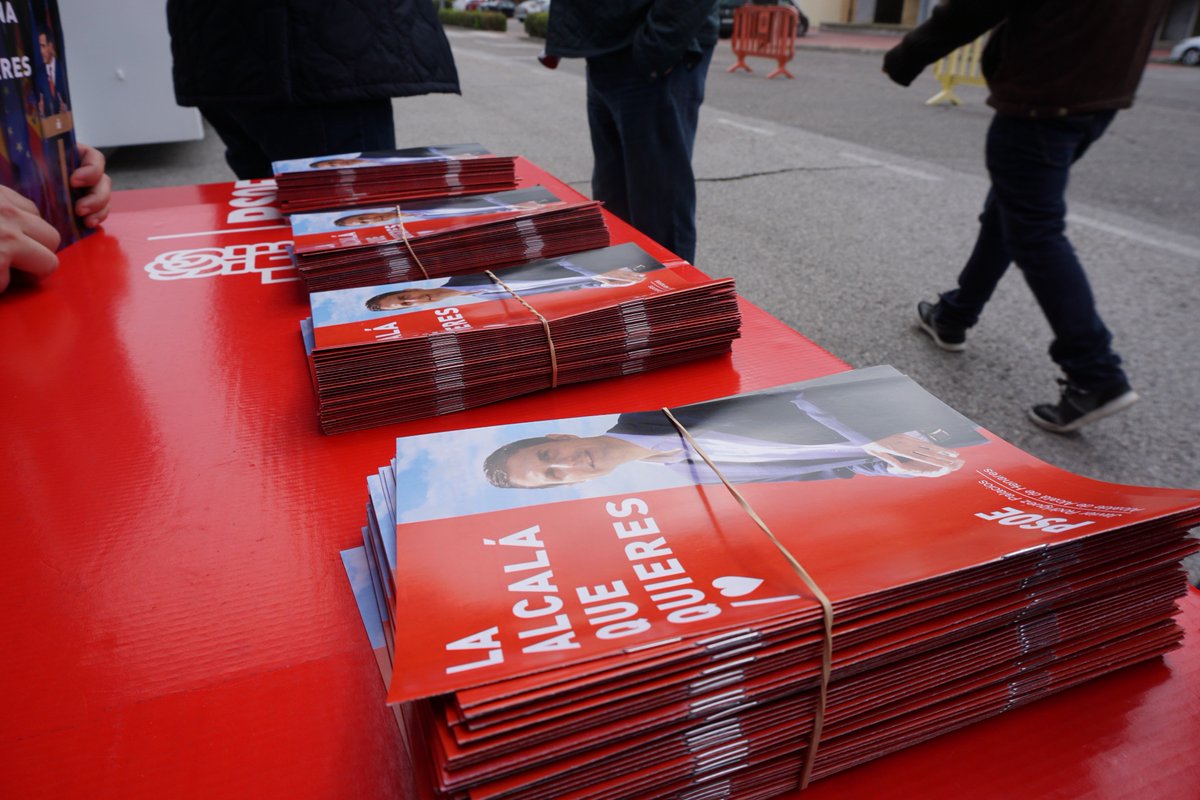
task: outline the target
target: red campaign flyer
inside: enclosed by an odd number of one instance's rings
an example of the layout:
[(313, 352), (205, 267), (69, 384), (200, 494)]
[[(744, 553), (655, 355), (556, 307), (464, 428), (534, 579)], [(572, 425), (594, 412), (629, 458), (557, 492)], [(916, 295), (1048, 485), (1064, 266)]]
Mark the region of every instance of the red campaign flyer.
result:
[(327, 155), (311, 158), (284, 160), (273, 162), (272, 169), (275, 175), (317, 171), (370, 169), (423, 162), (457, 161), (491, 155), (489, 151), (478, 143), (426, 146), (383, 151), (359, 152)]
[[(787, 621), (816, 625), (818, 606), (791, 567), (659, 409), (643, 412), (506, 425), (399, 439), (395, 464), (396, 569), (395, 662), (388, 700), (399, 702), (473, 687), (674, 641), (685, 644), (726, 631)], [(1195, 512), (1200, 503), (1196, 492), (1109, 485), (1063, 472), (990, 436), (891, 367), (874, 367), (761, 392), (673, 409), (674, 414), (787, 548), (806, 568), (837, 608), (985, 564), (1046, 550), (1140, 523)]]
[(541, 185), (527, 188), (479, 195), (447, 197), (381, 206), (294, 214), (290, 216), (295, 252), (301, 254), (324, 250), (339, 250), (402, 242), (405, 238), (412, 239), (502, 220), (529, 216), (554, 208), (562, 208), (571, 205)]
[(385, 644), (384, 623), (380, 611), (383, 606), (383, 598), (378, 588), (374, 585), (365, 547), (358, 547), (345, 550), (340, 554), (368, 640), (379, 665), (384, 679), (388, 678), (391, 671)]
[(314, 343), (316, 349), (369, 344), (431, 335), (531, 323), (529, 308), (513, 296), (513, 291), (550, 320), (639, 298), (697, 286), (701, 280), (667, 268), (635, 244), (630, 243), (494, 270), (499, 283), (484, 273), (312, 293), (310, 297)]

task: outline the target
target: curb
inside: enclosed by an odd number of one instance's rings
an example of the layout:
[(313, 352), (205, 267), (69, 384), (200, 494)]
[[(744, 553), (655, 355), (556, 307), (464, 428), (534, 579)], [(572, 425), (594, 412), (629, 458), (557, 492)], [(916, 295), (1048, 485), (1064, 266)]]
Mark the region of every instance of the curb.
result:
[(839, 45), (811, 44), (802, 44), (798, 41), (794, 48), (798, 50), (840, 52), (864, 54), (883, 54), (891, 47), (873, 47), (849, 44)]

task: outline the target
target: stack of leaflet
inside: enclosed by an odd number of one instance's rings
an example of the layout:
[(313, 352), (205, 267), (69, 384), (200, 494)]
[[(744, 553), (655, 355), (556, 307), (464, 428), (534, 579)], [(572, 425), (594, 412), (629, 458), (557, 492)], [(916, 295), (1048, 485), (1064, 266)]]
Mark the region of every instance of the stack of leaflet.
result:
[(528, 188), (476, 196), (435, 199), (396, 205), (291, 215), (294, 261), (310, 292), (415, 280), (502, 267), (608, 245), (609, 235), (598, 202), (567, 202), (540, 185)]
[(310, 296), (312, 316), (301, 324), (318, 400), (320, 425), (328, 434), (453, 412), (559, 385), (641, 372), (725, 353), (739, 333), (740, 317), (732, 279), (710, 280), (682, 261), (670, 269), (633, 244), (623, 244), (478, 274), (314, 293)]
[(323, 209), (403, 202), (421, 198), (500, 191), (515, 187), (515, 157), (495, 156), (478, 144), (459, 144), (386, 151), (350, 153), (274, 162), (272, 166), (277, 186), (279, 208), (285, 213), (312, 211)]
[[(388, 700), (404, 704), (401, 719), (423, 796), (496, 800), (503, 798), (768, 797), (797, 788), (813, 741), (825, 641), (821, 609), (788, 563), (660, 410), (437, 433), (398, 440), (395, 461), (370, 478), (365, 548), (391, 661)], [(1186, 584), (1178, 562), (1196, 547), (1186, 531), (1200, 520), (1200, 492), (1104, 484), (1058, 470), (985, 433), (890, 367), (875, 367), (671, 411), (828, 596), (833, 606), (832, 671), (811, 778), (818, 779), (1170, 651), (1184, 635), (1171, 616)]]

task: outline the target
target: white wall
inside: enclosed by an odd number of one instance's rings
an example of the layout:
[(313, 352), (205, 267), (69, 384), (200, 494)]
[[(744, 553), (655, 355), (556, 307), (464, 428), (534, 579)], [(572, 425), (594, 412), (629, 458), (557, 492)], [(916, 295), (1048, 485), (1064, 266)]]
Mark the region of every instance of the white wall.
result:
[(68, 81), (78, 140), (99, 147), (104, 147), (201, 139), (204, 135), (199, 114), (194, 108), (181, 108), (175, 103), (171, 80), (171, 61), (164, 0), (59, 0), (68, 73)]

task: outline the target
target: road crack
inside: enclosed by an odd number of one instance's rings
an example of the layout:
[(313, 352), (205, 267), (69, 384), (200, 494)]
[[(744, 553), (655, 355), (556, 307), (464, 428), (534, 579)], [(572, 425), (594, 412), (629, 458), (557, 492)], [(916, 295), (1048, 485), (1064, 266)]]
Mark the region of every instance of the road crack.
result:
[(720, 177), (697, 177), (695, 182), (699, 183), (740, 181), (753, 178), (804, 172), (812, 172), (853, 171), (877, 168), (877, 165), (857, 165), (852, 166), (808, 167), (791, 167), (772, 170), (745, 173), (736, 175)]

